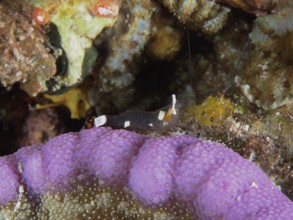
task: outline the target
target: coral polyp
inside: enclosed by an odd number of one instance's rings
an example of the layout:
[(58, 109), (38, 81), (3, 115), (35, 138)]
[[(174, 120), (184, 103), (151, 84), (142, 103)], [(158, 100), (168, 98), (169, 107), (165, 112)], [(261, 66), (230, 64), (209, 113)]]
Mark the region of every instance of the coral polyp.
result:
[(49, 22), (50, 18), (49, 13), (45, 11), (45, 9), (39, 7), (35, 7), (37, 8), (34, 8), (33, 13), (33, 20), (37, 23), (35, 24), (43, 25), (47, 24)]
[(96, 2), (98, 3), (93, 4), (92, 10), (94, 15), (102, 17), (115, 17), (118, 15), (119, 9), (119, 4), (118, 0), (100, 0)]

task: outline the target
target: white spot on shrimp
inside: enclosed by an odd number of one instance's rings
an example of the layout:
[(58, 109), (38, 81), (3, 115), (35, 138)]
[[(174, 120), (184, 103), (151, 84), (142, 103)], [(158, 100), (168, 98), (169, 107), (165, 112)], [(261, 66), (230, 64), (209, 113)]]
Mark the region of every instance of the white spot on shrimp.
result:
[(165, 111), (159, 111), (158, 118), (158, 120), (162, 121), (164, 119), (165, 115)]
[(125, 121), (124, 124), (124, 128), (126, 128), (130, 126), (130, 121)]
[(175, 115), (177, 114), (175, 106), (176, 106), (176, 100), (177, 102), (176, 97), (176, 95), (174, 94), (172, 94), (172, 114)]
[(104, 125), (107, 121), (107, 119), (105, 115), (101, 115), (103, 116), (100, 116), (94, 119), (94, 123), (95, 127), (99, 127)]

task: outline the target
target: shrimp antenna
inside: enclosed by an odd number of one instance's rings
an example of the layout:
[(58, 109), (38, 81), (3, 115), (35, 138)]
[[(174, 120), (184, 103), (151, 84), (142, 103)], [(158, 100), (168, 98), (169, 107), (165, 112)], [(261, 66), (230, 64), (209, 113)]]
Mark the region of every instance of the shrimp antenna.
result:
[(189, 71), (188, 69), (189, 75), (189, 83), (191, 87), (192, 80), (191, 79), (192, 75), (192, 71), (191, 56), (191, 47), (190, 40), (189, 31), (187, 27), (186, 29), (187, 37), (188, 49), (188, 53), (189, 67)]

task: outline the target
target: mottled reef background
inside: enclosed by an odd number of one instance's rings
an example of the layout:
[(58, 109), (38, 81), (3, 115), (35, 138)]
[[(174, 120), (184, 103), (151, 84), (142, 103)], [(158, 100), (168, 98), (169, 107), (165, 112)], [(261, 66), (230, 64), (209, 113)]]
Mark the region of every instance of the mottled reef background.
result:
[[(183, 0), (139, 1), (132, 0), (114, 1), (109, 0), (97, 1), (44, 1), (40, 0), (24, 1), (14, 1), (2, 0), (0, 4), (0, 151), (2, 156), (14, 152), (21, 146), (44, 143), (50, 138), (62, 133), (80, 130), (89, 116), (105, 114), (117, 114), (127, 110), (136, 110), (153, 111), (169, 104), (171, 94), (177, 94), (180, 116), (176, 124), (170, 127), (164, 134), (184, 133), (221, 142), (260, 166), (291, 200), (293, 200), (293, 60), (293, 2), (289, 0), (272, 1), (266, 0), (242, 0), (224, 1)], [(119, 13), (107, 15), (96, 13), (97, 7), (107, 7), (114, 12), (119, 7)], [(36, 9), (43, 10), (49, 21), (44, 24), (39, 24)], [(158, 135), (158, 131), (143, 131), (148, 134)]]

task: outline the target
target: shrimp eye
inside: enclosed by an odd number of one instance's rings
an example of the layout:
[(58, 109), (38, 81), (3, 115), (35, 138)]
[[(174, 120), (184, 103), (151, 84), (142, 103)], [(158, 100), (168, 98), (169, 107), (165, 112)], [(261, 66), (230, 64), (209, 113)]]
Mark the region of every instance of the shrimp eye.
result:
[(93, 117), (88, 118), (85, 123), (85, 127), (84, 125), (85, 129), (89, 129), (94, 127), (95, 126), (94, 122), (95, 123), (94, 121), (96, 117), (92, 116)]
[(37, 8), (34, 8), (33, 13), (33, 19), (36, 23), (36, 24), (40, 25), (44, 25), (48, 23), (50, 19), (49, 18), (49, 14), (43, 9), (39, 7), (35, 7)]
[(96, 16), (100, 17), (104, 17), (109, 18), (117, 16), (119, 11), (119, 3), (118, 5), (117, 1), (111, 0), (101, 0), (97, 2), (99, 3), (94, 4), (93, 9), (93, 14)]

